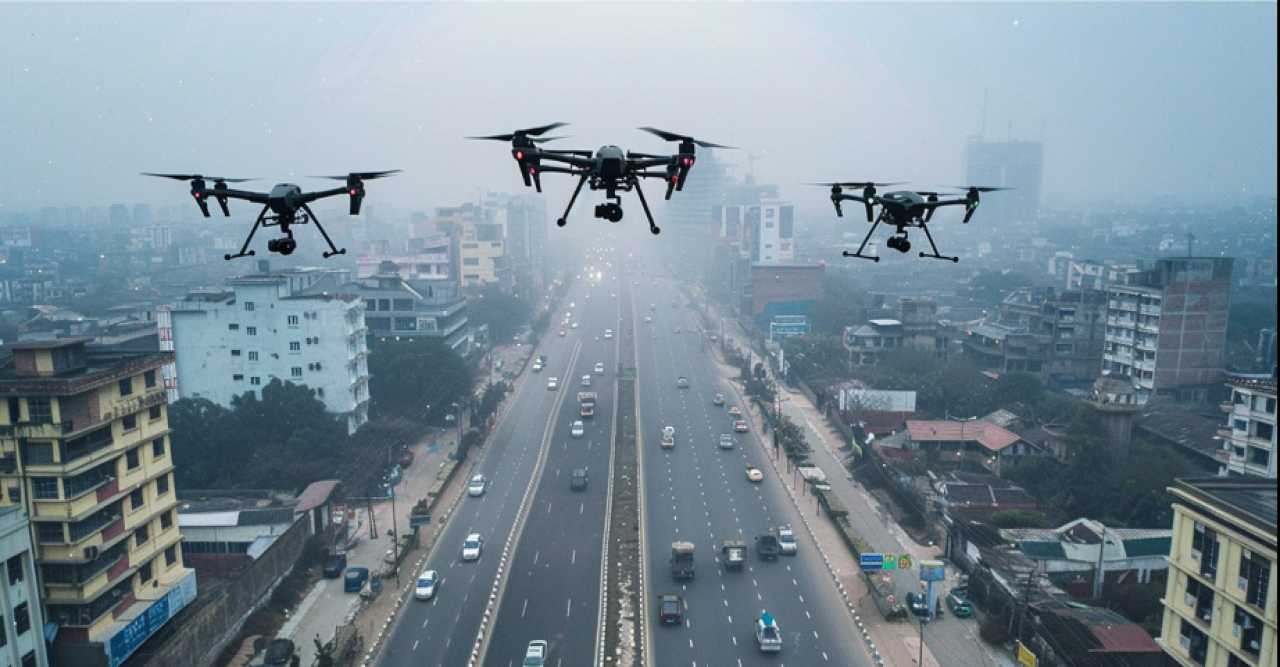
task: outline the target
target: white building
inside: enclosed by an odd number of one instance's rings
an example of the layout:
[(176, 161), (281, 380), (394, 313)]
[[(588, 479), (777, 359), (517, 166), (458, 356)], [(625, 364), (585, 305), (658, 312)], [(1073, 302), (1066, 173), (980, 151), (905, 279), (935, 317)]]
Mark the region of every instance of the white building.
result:
[(17, 505), (0, 508), (0, 557), (7, 566), (0, 574), (0, 619), (0, 667), (17, 667), (21, 666), (48, 667), (49, 663), (46, 651), (42, 613), (28, 518), (26, 511)]
[(174, 380), (180, 398), (204, 398), (229, 408), (232, 398), (252, 390), (256, 395), (273, 378), (308, 386), (332, 413), (346, 419), (349, 433), (353, 433), (368, 420), (368, 381), (365, 306), (345, 270), (303, 269), (228, 278), (229, 291), (194, 292), (172, 306), (170, 313), (176, 368)]
[(1277, 479), (1276, 440), (1277, 386), (1275, 378), (1262, 379), (1230, 378), (1226, 383), (1231, 391), (1231, 400), (1221, 406), (1227, 414), (1227, 423), (1220, 433), (1223, 451), (1223, 462), (1219, 472), (1223, 475), (1250, 475)]

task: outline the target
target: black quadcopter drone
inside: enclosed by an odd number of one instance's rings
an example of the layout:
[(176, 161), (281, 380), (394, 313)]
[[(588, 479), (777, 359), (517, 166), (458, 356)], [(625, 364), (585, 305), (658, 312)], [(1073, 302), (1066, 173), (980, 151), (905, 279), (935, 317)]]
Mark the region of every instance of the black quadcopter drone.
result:
[[(674, 155), (654, 155), (630, 152), (613, 145), (602, 146), (594, 152), (587, 150), (544, 150), (537, 145), (560, 137), (537, 138), (546, 132), (564, 126), (563, 122), (519, 130), (509, 134), (475, 137), (468, 139), (511, 141), (513, 155), (519, 166), (526, 186), (532, 185), (541, 193), (541, 173), (565, 173), (579, 176), (579, 182), (562, 217), (557, 220), (557, 226), (565, 227), (570, 210), (585, 183), (594, 191), (603, 189), (611, 202), (595, 206), (595, 217), (617, 223), (624, 216), (618, 191), (629, 192), (634, 188), (644, 209), (652, 234), (661, 232), (654, 221), (640, 186), (640, 178), (661, 178), (667, 182), (666, 199), (670, 199), (673, 192), (682, 190), (689, 171), (695, 162), (695, 147), (716, 148), (732, 148), (648, 127), (638, 128), (668, 141), (680, 141), (679, 152)], [(567, 166), (543, 166), (543, 160), (561, 163)]]
[[(345, 187), (304, 194), (299, 186), (287, 183), (278, 184), (268, 193), (261, 193), (229, 189), (226, 184), (244, 182), (255, 179), (238, 179), (199, 175), (143, 173), (145, 175), (191, 182), (191, 194), (205, 217), (210, 217), (208, 205), (210, 196), (218, 201), (224, 216), (229, 216), (228, 199), (241, 199), (265, 205), (239, 252), (224, 255), (224, 260), (255, 255), (248, 247), (259, 227), (279, 226), (285, 237), (268, 240), (267, 251), (287, 256), (296, 250), (297, 244), (290, 226), (314, 222), (330, 249), (322, 254), (325, 258), (346, 253), (346, 249), (337, 249), (308, 204), (314, 200), (342, 194), (350, 196), (350, 215), (358, 215), (365, 193), (363, 181), (390, 176), (400, 170), (375, 172), (354, 172), (344, 176), (327, 176), (315, 177), (347, 181)], [(205, 181), (214, 181), (213, 188), (207, 188)]]
[[(874, 223), (856, 252), (843, 252), (844, 257), (857, 257), (879, 262), (880, 258), (875, 255), (864, 255), (863, 251), (880, 223), (895, 226), (896, 232), (887, 242), (887, 246), (904, 254), (911, 249), (907, 228), (918, 227), (923, 230), (932, 249), (932, 253), (920, 252), (919, 257), (936, 258), (958, 262), (959, 257), (940, 255), (927, 226), (937, 208), (944, 206), (959, 205), (965, 206), (964, 224), (968, 222), (980, 204), (980, 193), (1004, 190), (1009, 188), (973, 186), (956, 187), (967, 192), (962, 198), (940, 200), (938, 192), (916, 191), (891, 191), (880, 197), (877, 193), (877, 187), (895, 186), (899, 183), (844, 182), (813, 184), (831, 187), (831, 198), (838, 216), (843, 217), (841, 202), (847, 200), (862, 202), (865, 208), (867, 221)], [(862, 188), (862, 195), (843, 194), (842, 188)], [(875, 218), (873, 208), (878, 204), (881, 208), (879, 216)]]

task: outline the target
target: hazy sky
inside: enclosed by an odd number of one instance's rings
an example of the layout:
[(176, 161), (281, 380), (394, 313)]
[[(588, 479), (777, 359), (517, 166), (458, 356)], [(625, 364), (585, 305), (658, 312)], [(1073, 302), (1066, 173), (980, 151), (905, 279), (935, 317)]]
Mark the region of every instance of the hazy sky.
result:
[[(608, 142), (636, 151), (663, 152), (674, 147), (635, 129), (645, 124), (743, 148), (728, 156), (746, 170), (751, 155), (758, 180), (780, 184), (783, 197), (823, 204), (826, 192), (797, 183), (832, 180), (902, 180), (920, 187), (960, 183), (966, 137), (982, 133), (985, 90), (987, 139), (1043, 140), (1045, 197), (1090, 200), (1177, 194), (1184, 204), (1204, 195), (1275, 196), (1277, 177), (1277, 3), (1064, 3), (818, 4), (530, 3), (509, 4), (0, 3), (0, 211), (50, 206), (189, 202), (183, 184), (137, 176), (143, 170), (262, 177), (258, 187), (289, 180), (307, 188), (328, 187), (302, 175), (399, 168), (403, 175), (369, 185), (369, 202), (423, 210), (473, 200), (478, 191), (524, 189), (507, 145), (462, 139), (563, 120), (572, 138), (547, 147), (593, 149)], [(574, 185), (568, 178), (546, 178), (549, 207), (562, 207)]]

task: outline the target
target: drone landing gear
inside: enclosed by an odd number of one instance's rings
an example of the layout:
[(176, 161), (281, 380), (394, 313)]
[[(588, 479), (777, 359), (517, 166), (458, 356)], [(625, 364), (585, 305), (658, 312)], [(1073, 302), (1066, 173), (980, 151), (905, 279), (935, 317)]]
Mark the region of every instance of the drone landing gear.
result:
[[(949, 260), (954, 263), (958, 263), (958, 256), (944, 256), (939, 254), (935, 244), (929, 231), (926, 224), (919, 225), (925, 233), (933, 252), (931, 253), (920, 252), (919, 255), (922, 258), (934, 258), (938, 259)], [(906, 247), (901, 249), (902, 253), (910, 248), (909, 243)], [(903, 239), (905, 242), (905, 233)]]
[[(597, 205), (594, 212), (595, 218), (604, 219), (616, 223), (622, 220), (624, 214), (621, 204), (621, 196), (615, 193), (615, 185), (610, 184), (607, 197), (613, 201)], [(660, 232), (654, 221), (638, 180), (631, 175), (624, 190), (628, 190), (634, 187), (645, 212), (651, 232), (656, 235)], [(577, 185), (562, 217), (558, 218), (556, 222), (557, 226), (564, 227), (567, 223), (567, 218), (583, 186), (590, 177), (590, 173), (583, 173)], [(598, 182), (592, 181), (592, 190), (596, 189)]]
[(305, 203), (302, 207), (305, 213), (301, 215), (268, 215), (269, 205), (263, 208), (238, 254), (224, 254), (224, 261), (247, 256), (254, 256), (256, 252), (248, 248), (259, 227), (279, 226), (285, 237), (268, 241), (267, 251), (287, 256), (292, 254), (297, 249), (297, 243), (290, 228), (294, 224), (306, 224), (313, 221), (331, 250), (322, 253), (326, 259), (334, 255), (346, 253), (346, 249), (337, 249), (310, 208)]
[(635, 188), (647, 218), (651, 233), (657, 236), (660, 232), (660, 228), (656, 226), (638, 180), (634, 176), (630, 178)]
[(862, 254), (868, 243), (872, 235), (880, 223), (879, 218), (873, 223), (871, 228), (856, 252), (852, 253), (845, 251), (841, 254), (845, 257), (851, 257), (867, 259), (877, 263), (880, 261), (880, 257), (873, 255), (866, 255)]
[(587, 181), (589, 174), (583, 172), (577, 185), (562, 217), (558, 218), (556, 222), (557, 226), (564, 227), (567, 223), (567, 218), (583, 186)]

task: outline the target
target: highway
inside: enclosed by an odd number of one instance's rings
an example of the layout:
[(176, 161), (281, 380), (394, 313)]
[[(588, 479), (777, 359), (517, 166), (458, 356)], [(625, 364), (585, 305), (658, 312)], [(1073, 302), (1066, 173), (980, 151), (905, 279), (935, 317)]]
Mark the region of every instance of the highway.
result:
[[(746, 406), (719, 373), (696, 321), (669, 280), (639, 275), (643, 287), (633, 285), (637, 327), (641, 477), (643, 495), (646, 646), (649, 666), (683, 665), (693, 667), (771, 665), (832, 666), (871, 665), (850, 618), (833, 587), (831, 577), (767, 461), (768, 453), (755, 432), (734, 434), (735, 448), (725, 451), (716, 446), (721, 433), (732, 432), (732, 419), (726, 412), (731, 405)], [(798, 555), (764, 563), (756, 557), (755, 536), (782, 523), (797, 528)], [(783, 633), (784, 645), (781, 655), (759, 653), (753, 626), (763, 610), (771, 612)], [(677, 539), (695, 543), (696, 574), (692, 580), (674, 581), (670, 569), (670, 544)], [(719, 548), (724, 539), (742, 539), (749, 545), (746, 569), (728, 573), (719, 565)], [(663, 626), (657, 618), (655, 602), (661, 594), (681, 594), (686, 607), (681, 624)], [(665, 425), (676, 426), (677, 444), (673, 449), (661, 450), (658, 436)], [(763, 483), (751, 483), (744, 471), (750, 461), (766, 470)], [(715, 393), (725, 394), (725, 406), (712, 405)], [(678, 388), (677, 377), (687, 376), (689, 388)]]

